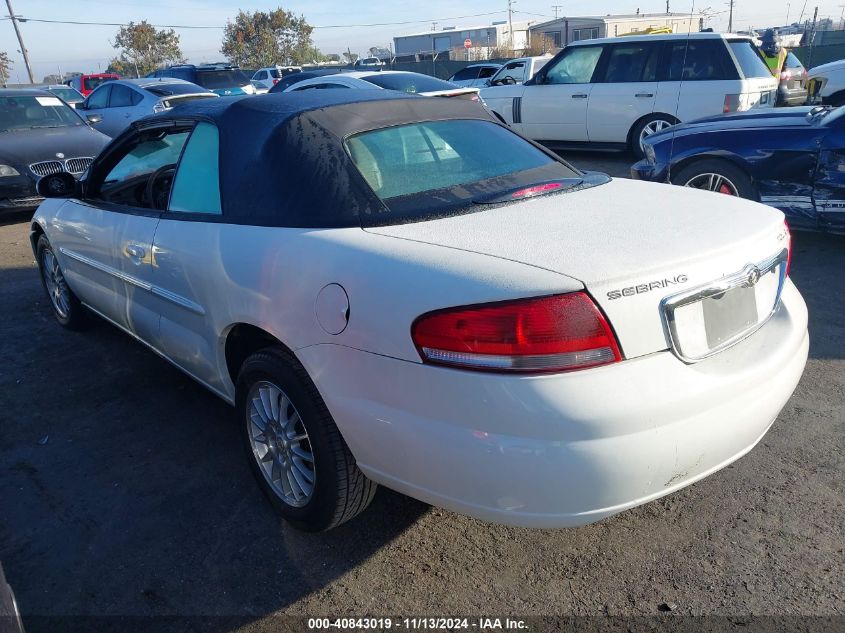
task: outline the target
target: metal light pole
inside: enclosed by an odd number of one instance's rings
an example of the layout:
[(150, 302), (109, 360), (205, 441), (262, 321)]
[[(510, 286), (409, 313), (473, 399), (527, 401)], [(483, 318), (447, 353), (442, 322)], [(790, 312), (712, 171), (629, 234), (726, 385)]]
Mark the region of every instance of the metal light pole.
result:
[(6, 0), (10, 18), (17, 36), (20, 45), (20, 49), (29, 78), (30, 83), (34, 84), (34, 78), (29, 59), (27, 50), (24, 44), (17, 20), (12, 8), (11, 0)]

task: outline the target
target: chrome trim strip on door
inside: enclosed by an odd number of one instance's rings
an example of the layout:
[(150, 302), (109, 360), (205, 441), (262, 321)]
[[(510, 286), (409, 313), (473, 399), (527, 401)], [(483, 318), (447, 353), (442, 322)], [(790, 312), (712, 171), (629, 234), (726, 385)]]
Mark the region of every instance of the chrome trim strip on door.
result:
[[(712, 282), (664, 298), (659, 305), (665, 328), (669, 336), (671, 349), (678, 358), (687, 363), (693, 363), (703, 360), (739, 343), (753, 334), (769, 321), (780, 304), (780, 298), (786, 279), (786, 265), (789, 253), (785, 248), (776, 255), (757, 264), (747, 264), (741, 271)], [(755, 285), (760, 278), (780, 266), (778, 287), (771, 311), (753, 327), (738, 334), (702, 355), (694, 357), (686, 356), (680, 350), (674, 312), (679, 308), (738, 287)]]
[(199, 315), (203, 316), (207, 313), (202, 306), (182, 296), (144, 281), (114, 268), (63, 247), (59, 247), (59, 251), (70, 258), (153, 294)]

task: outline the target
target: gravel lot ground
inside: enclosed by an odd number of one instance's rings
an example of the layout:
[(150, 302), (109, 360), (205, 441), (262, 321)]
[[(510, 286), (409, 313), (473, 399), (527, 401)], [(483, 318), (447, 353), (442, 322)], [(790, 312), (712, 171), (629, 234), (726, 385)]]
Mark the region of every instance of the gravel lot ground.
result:
[[(672, 613), (747, 617), (765, 615), (839, 615), (834, 627), (845, 627), (845, 459), (843, 452), (845, 420), (845, 238), (805, 234), (795, 235), (793, 278), (810, 305), (811, 355), (803, 380), (773, 428), (756, 449), (729, 468), (664, 499), (580, 529), (535, 531), (489, 525), (428, 506), (382, 489), (366, 514), (328, 534), (298, 534), (277, 519), (253, 482), (238, 442), (230, 408), (115, 328), (100, 322), (84, 333), (65, 332), (52, 319), (29, 248), (27, 218), (13, 218), (0, 227), (0, 556), (30, 632), (79, 628), (64, 616), (135, 615), (238, 616), (238, 621), (215, 620), (221, 630), (277, 631), (281, 621), (270, 615), (593, 615), (654, 616), (671, 606)], [(624, 155), (566, 154), (577, 165), (625, 176), (632, 160)], [(173, 630), (200, 630), (199, 625), (179, 626)]]

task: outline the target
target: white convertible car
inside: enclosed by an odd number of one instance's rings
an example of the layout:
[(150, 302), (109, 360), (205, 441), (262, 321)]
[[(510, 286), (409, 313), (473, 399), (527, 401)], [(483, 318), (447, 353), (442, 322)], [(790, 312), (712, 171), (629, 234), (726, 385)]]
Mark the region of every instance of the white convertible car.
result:
[(748, 452), (770, 428), (802, 375), (808, 351), (807, 308), (788, 276), (790, 240), (781, 212), (744, 200), (706, 192), (581, 173), (550, 152), (522, 138), (472, 102), (393, 95), (388, 92), (327, 90), (197, 102), (135, 123), (100, 154), (81, 182), (61, 173), (42, 178), (38, 188), (47, 198), (32, 219), (32, 243), (55, 317), (65, 327), (81, 327), (90, 310), (118, 326), (234, 406), (252, 471), (281, 515), (305, 530), (327, 529), (353, 517), (369, 504), (378, 483), (445, 508), (501, 523), (540, 527), (583, 525), (665, 495), (717, 471)]

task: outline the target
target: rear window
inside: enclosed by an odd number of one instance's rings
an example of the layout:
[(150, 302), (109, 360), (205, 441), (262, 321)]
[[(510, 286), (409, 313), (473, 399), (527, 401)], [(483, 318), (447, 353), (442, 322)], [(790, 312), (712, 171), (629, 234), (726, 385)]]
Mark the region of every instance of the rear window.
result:
[(477, 78), (479, 74), (479, 67), (471, 67), (469, 68), (465, 68), (459, 71), (452, 76), (451, 80), (456, 81), (473, 80)]
[(93, 90), (104, 83), (111, 81), (114, 81), (118, 77), (85, 77), (83, 81), (84, 89), (89, 91)]
[(209, 89), (220, 89), (237, 87), (241, 87), (251, 83), (244, 73), (239, 70), (197, 70), (196, 75), (198, 84)]
[(205, 93), (203, 89), (192, 83), (167, 83), (153, 85), (143, 86), (143, 89), (159, 97), (163, 97), (196, 93)]
[(359, 133), (346, 139), (347, 150), (354, 164), (372, 189), (388, 208), (392, 218), (379, 218), (379, 223), (428, 219), (479, 203), (489, 202), (525, 187), (579, 176), (578, 172), (558, 161), (515, 134), (494, 123), (476, 120), (448, 120), (416, 123)]
[(756, 46), (753, 42), (746, 40), (736, 40), (734, 41), (729, 41), (729, 45), (738, 62), (743, 74), (745, 78), (756, 78), (771, 77), (772, 73), (762, 58)]
[(366, 81), (382, 88), (414, 94), (414, 93), (448, 90), (453, 90), (455, 86), (446, 81), (432, 77), (415, 73), (401, 74), (394, 74), (389, 73), (369, 76), (360, 78)]
[(804, 69), (804, 67), (800, 60), (791, 52), (789, 52), (785, 60), (784, 64), (784, 68), (791, 69)]

